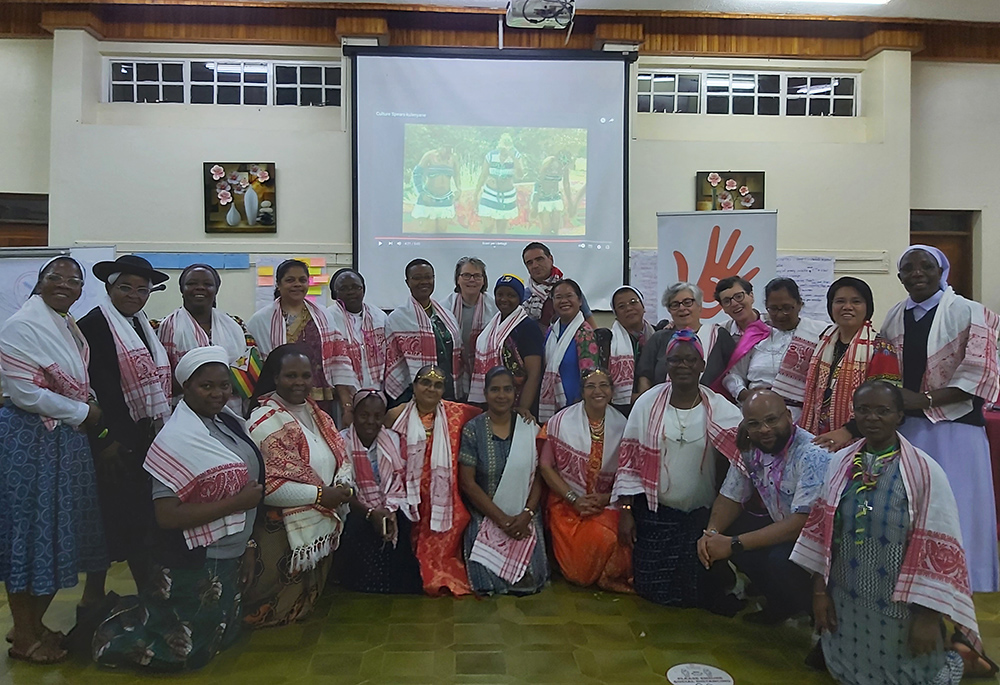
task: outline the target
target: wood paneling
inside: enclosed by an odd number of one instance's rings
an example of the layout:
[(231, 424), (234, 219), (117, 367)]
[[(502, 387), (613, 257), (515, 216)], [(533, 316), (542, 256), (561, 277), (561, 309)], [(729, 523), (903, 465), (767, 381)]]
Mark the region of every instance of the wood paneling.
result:
[[(97, 0), (84, 4), (67, 0), (0, 0), (0, 37), (44, 36), (58, 27), (79, 27), (110, 40), (308, 45), (339, 45), (342, 35), (373, 35), (393, 45), (496, 47), (500, 9), (362, 3), (235, 0)], [(679, 12), (580, 10), (572, 31), (503, 29), (505, 47), (593, 49), (608, 41), (640, 42), (642, 55), (706, 55), (824, 59), (863, 59), (886, 49), (913, 51), (915, 59), (1000, 62), (1000, 25), (899, 19), (874, 20), (870, 17), (817, 17)]]
[(48, 245), (48, 227), (31, 224), (0, 223), (0, 247), (43, 247)]

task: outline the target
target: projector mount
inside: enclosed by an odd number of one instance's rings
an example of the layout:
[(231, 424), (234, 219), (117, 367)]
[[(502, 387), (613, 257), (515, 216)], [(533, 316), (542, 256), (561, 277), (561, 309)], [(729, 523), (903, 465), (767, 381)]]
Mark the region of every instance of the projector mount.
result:
[(506, 25), (513, 28), (564, 29), (571, 28), (575, 14), (575, 0), (509, 0), (506, 13)]

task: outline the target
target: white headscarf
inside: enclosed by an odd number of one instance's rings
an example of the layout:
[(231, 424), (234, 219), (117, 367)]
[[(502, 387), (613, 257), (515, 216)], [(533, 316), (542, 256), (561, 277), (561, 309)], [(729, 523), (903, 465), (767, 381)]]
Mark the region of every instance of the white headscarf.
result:
[(942, 291), (948, 289), (948, 278), (950, 271), (950, 262), (942, 251), (936, 247), (920, 244), (916, 244), (908, 247), (899, 258), (897, 262), (897, 271), (900, 270), (904, 259), (908, 254), (914, 251), (921, 250), (931, 255), (935, 260), (942, 271), (939, 287)]
[(208, 363), (219, 363), (224, 365), (228, 368), (230, 361), (229, 355), (225, 348), (213, 345), (195, 348), (189, 351), (180, 358), (175, 370), (175, 379), (182, 385), (202, 366)]

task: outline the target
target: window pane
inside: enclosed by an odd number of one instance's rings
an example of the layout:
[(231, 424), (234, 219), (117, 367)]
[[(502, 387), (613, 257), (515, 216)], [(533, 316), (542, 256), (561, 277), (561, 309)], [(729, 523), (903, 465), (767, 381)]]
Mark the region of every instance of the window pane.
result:
[(191, 103), (200, 104), (214, 104), (214, 86), (196, 85), (191, 85)]
[(155, 82), (159, 80), (159, 65), (155, 63), (136, 63), (136, 80), (138, 81), (151, 82), (149, 81)]
[(791, 98), (787, 100), (786, 107), (786, 116), (804, 116), (806, 109), (806, 98)]
[(266, 87), (256, 86), (244, 86), (243, 91), (244, 104), (253, 105), (267, 105), (267, 91)]
[(787, 80), (787, 94), (791, 95), (798, 94), (804, 94), (807, 92), (808, 88), (807, 78), (803, 77), (789, 77)]
[(298, 94), (297, 88), (277, 88), (275, 92), (275, 105), (296, 105), (298, 104), (297, 100)]
[(242, 73), (242, 67), (238, 64), (219, 64), (216, 68), (216, 72), (217, 82), (239, 83), (241, 81)]
[(709, 96), (707, 99), (707, 113), (712, 114), (729, 114), (729, 96)]
[(835, 79), (834, 94), (837, 95), (853, 95), (855, 82), (854, 78), (851, 77), (843, 78)]
[(759, 97), (757, 103), (757, 111), (758, 115), (779, 115), (780, 111), (780, 97)]
[(750, 93), (754, 93), (756, 86), (756, 82), (755, 75), (751, 74), (732, 74), (732, 88), (733, 92)]
[(709, 73), (706, 78), (707, 92), (729, 92), (729, 74), (723, 73)]
[(637, 112), (650, 112), (651, 104), (651, 95), (639, 95), (637, 103)]
[(670, 93), (675, 92), (676, 86), (676, 77), (673, 75), (654, 75), (653, 88), (654, 92), (663, 93)]
[(699, 89), (699, 83), (700, 75), (678, 75), (677, 86), (678, 92), (697, 93)]
[(136, 101), (141, 102), (156, 103), (159, 99), (159, 85), (138, 85)]
[(809, 105), (809, 116), (826, 116), (830, 114), (831, 103), (829, 99), (823, 98), (810, 98)]
[(112, 102), (134, 102), (134, 88), (131, 84), (125, 85), (116, 84), (112, 86)]
[(178, 64), (161, 64), (162, 78), (163, 82), (179, 83), (183, 83), (183, 65), (178, 63)]
[(318, 105), (322, 103), (322, 90), (319, 88), (300, 88), (300, 100), (299, 104), (303, 106), (310, 105)]
[(639, 74), (638, 79), (638, 92), (650, 92), (651, 88), (652, 78), (652, 74)]
[(293, 66), (275, 66), (275, 75), (276, 83), (281, 84), (297, 84), (298, 80), (297, 72), (297, 68)]
[(776, 94), (780, 92), (780, 75), (760, 75), (758, 78), (758, 93), (774, 93)]
[(212, 68), (209, 68), (209, 63), (205, 62), (191, 62), (191, 81), (207, 81), (209, 82), (214, 81), (214, 62)]
[(164, 85), (162, 88), (162, 95), (161, 100), (162, 102), (183, 103), (183, 86), (179, 85)]
[(653, 112), (672, 113), (674, 108), (674, 97), (671, 95), (653, 95)]
[(341, 67), (329, 67), (325, 69), (325, 82), (327, 86), (336, 85), (341, 85)]
[(325, 91), (325, 104), (328, 106), (341, 106), (341, 90), (338, 88), (327, 88)]
[(217, 104), (240, 104), (240, 86), (223, 86), (219, 85), (217, 93)]
[(698, 113), (698, 96), (682, 95), (677, 97), (677, 107), (676, 111), (679, 113)]
[(854, 112), (854, 104), (852, 99), (842, 98), (835, 98), (833, 108), (833, 116), (853, 116)]
[(754, 114), (754, 96), (733, 96), (733, 114), (748, 115)]
[(309, 84), (322, 85), (322, 71), (320, 67), (310, 67), (304, 66), (300, 68), (300, 83), (305, 84)]
[(112, 81), (130, 81), (134, 80), (134, 67), (133, 63), (115, 62), (112, 64), (111, 71)]
[(832, 90), (832, 79), (824, 77), (823, 78), (813, 77), (810, 80), (809, 94), (829, 94)]
[(244, 66), (243, 78), (244, 76), (244, 83), (267, 83), (267, 65), (264, 63), (247, 63)]

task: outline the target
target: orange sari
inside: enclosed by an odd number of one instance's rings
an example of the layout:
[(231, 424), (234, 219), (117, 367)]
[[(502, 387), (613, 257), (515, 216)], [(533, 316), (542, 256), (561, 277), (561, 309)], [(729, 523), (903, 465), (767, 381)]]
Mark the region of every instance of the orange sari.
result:
[[(482, 412), (478, 408), (442, 400), (448, 427), (448, 438), (451, 442), (453, 477), (451, 485), (454, 509), (452, 526), (448, 531), (436, 532), (430, 529), (431, 505), (430, 493), (431, 475), (430, 462), (433, 440), (442, 437), (431, 435), (427, 441), (420, 484), (419, 521), (413, 523), (411, 537), (414, 552), (419, 564), (425, 593), (430, 596), (439, 596), (448, 593), (457, 596), (471, 593), (463, 556), (463, 534), (471, 518), (463, 502), (458, 485), (458, 459), (462, 428), (467, 421)], [(421, 418), (427, 431), (433, 429), (434, 414)]]
[[(602, 589), (615, 592), (633, 593), (631, 549), (619, 545), (617, 536), (619, 513), (617, 509), (605, 508), (600, 515), (584, 518), (561, 495), (549, 490), (547, 506), (547, 517), (554, 554), (563, 576), (572, 583), (582, 586), (596, 585)], [(604, 442), (592, 440), (586, 475), (587, 495), (596, 492), (602, 465)], [(541, 457), (542, 461), (554, 466), (555, 462), (551, 442), (546, 441)], [(539, 440), (547, 438), (547, 428), (543, 427)]]

